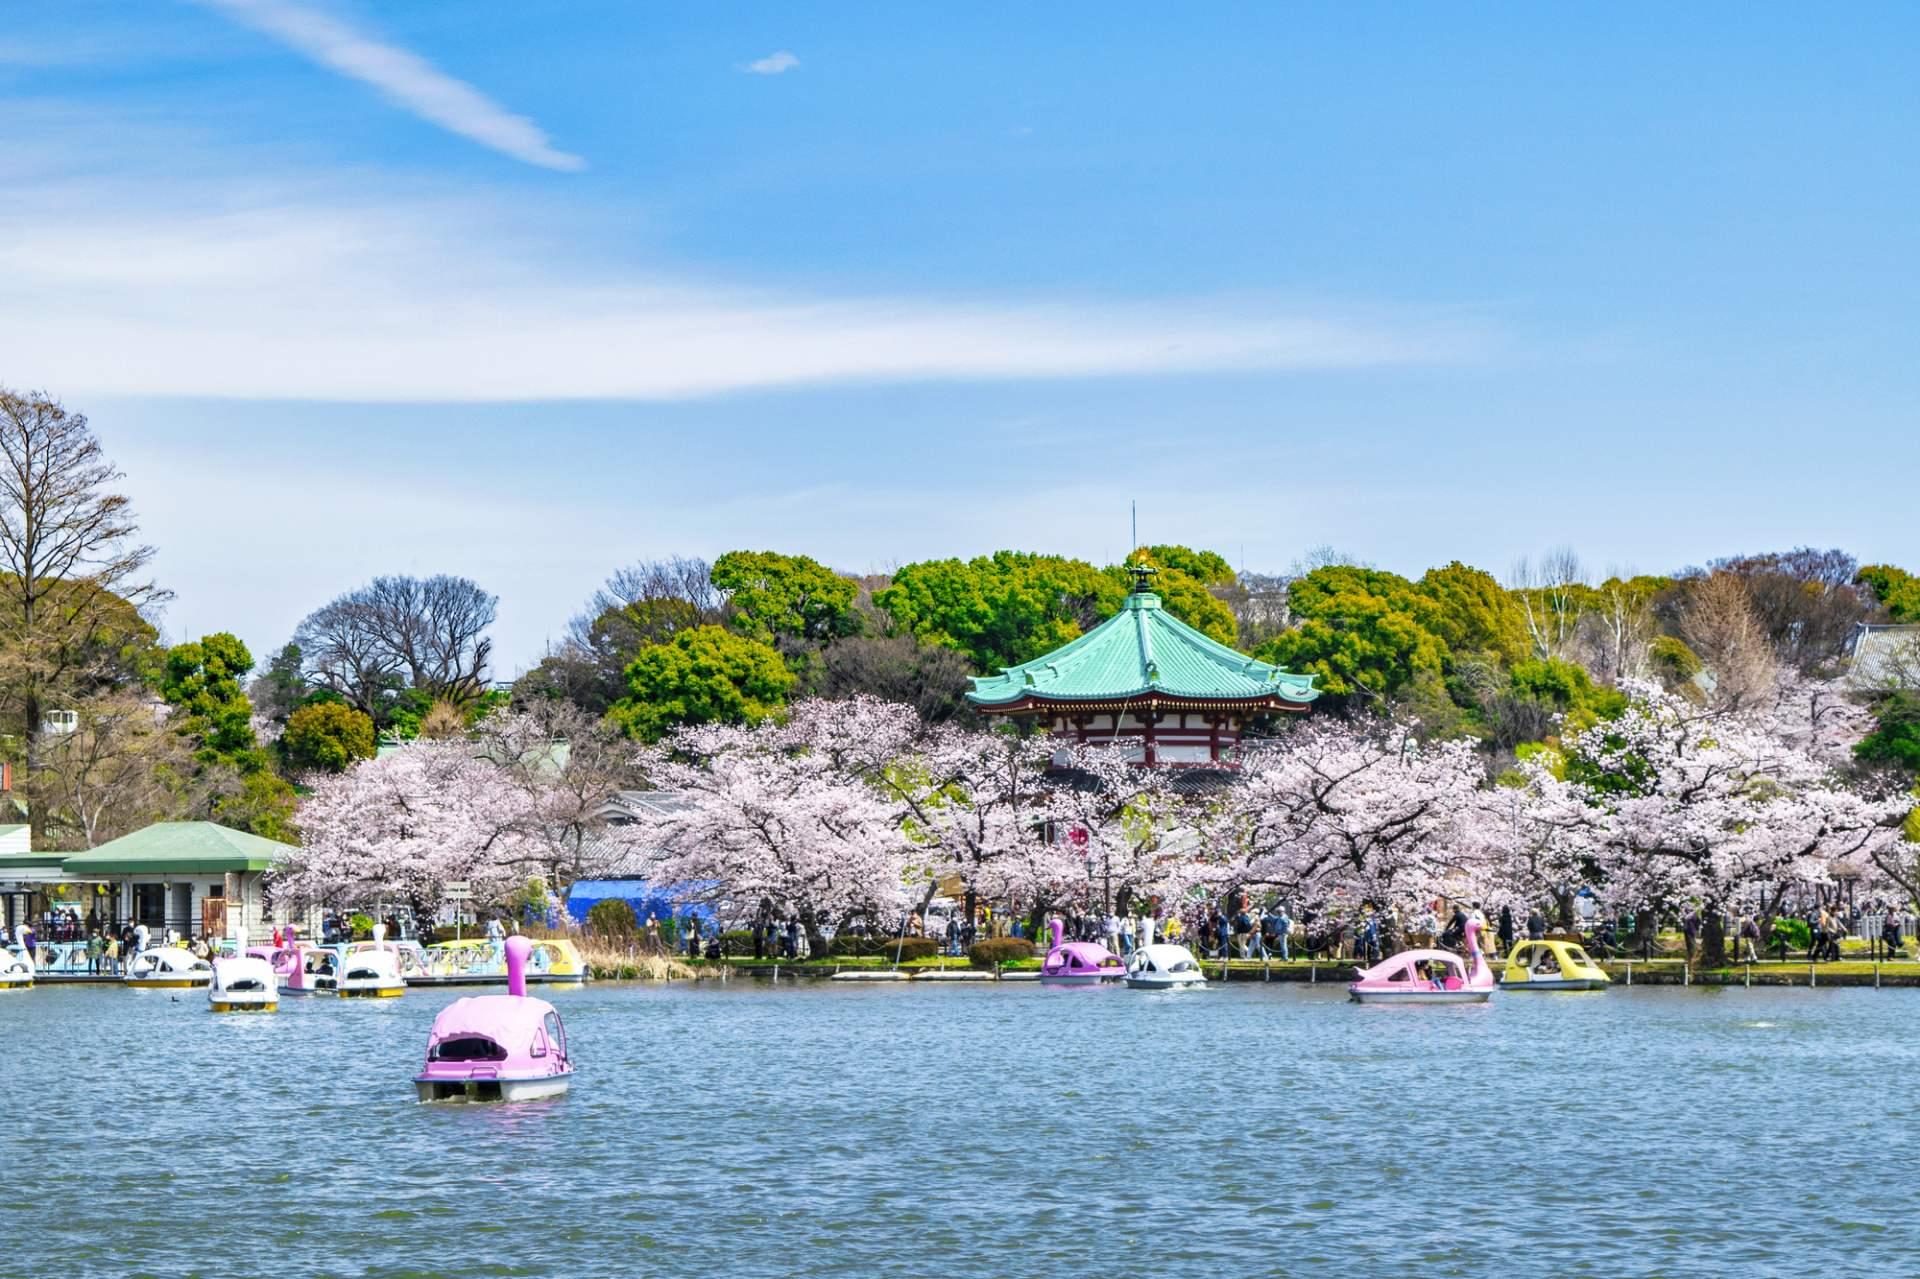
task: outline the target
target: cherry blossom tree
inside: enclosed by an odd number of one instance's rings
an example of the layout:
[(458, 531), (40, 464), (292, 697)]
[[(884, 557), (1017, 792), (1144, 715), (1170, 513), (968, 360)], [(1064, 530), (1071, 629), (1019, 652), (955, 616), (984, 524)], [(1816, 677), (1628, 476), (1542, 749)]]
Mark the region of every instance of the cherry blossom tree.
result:
[(897, 804), (907, 834), (938, 880), (956, 876), (966, 887), (969, 916), (979, 895), (998, 901), (1049, 902), (1063, 892), (1072, 859), (1048, 838), (1057, 787), (1049, 782), (1048, 769), (1055, 744), (1043, 735), (1022, 732), (1009, 725), (975, 730), (945, 724), (925, 731), (912, 747), (874, 775)]
[[(1786, 730), (1802, 722), (1799, 709), (1779, 710), (1779, 702), (1705, 710), (1654, 685), (1627, 683), (1632, 704), (1621, 716), (1573, 734), (1565, 741), (1566, 778), (1580, 789), (1596, 817), (1586, 833), (1606, 892), (1621, 902), (1665, 906), (1696, 898), (1704, 904), (1703, 962), (1712, 967), (1726, 963), (1724, 914), (1738, 904), (1750, 901), (1769, 922), (1792, 885), (1823, 885), (1837, 860), (1868, 859), (1898, 837), (1909, 800), (1847, 783), (1830, 758), (1833, 749), (1815, 715), (1804, 732)], [(1543, 787), (1536, 791), (1543, 810), (1561, 802)]]
[(1238, 845), (1240, 879), (1312, 901), (1339, 895), (1383, 904), (1483, 892), (1488, 880), (1487, 843), (1475, 828), (1481, 816), (1485, 768), (1468, 741), (1420, 743), (1410, 726), (1327, 719), (1299, 725), (1282, 738), (1244, 750), (1240, 779), (1217, 815), (1224, 828), (1221, 837)]
[(520, 880), (527, 857), (522, 834), (525, 811), (523, 796), (504, 780), (499, 766), (477, 755), (469, 742), (419, 742), (336, 775), (315, 777), (299, 816), (304, 841), (273, 874), (274, 891), (286, 900), (304, 904), (359, 904), (383, 898), (405, 900), (423, 915), (438, 909), (448, 882), (469, 882), (474, 897), (485, 902), (504, 895)]
[(1210, 839), (1213, 829), (1202, 821), (1203, 804), (1179, 793), (1173, 771), (1141, 765), (1124, 746), (1077, 745), (1063, 751), (1050, 806), (1055, 829), (1066, 836), (1065, 851), (1075, 872), (1090, 886), (1098, 883), (1102, 910), (1122, 909), (1137, 899), (1157, 898), (1168, 904), (1180, 902), (1196, 887), (1222, 884), (1232, 873), (1231, 859), (1215, 855)]
[(608, 723), (558, 699), (541, 698), (486, 717), (478, 726), (470, 749), (497, 769), (496, 784), (509, 789), (516, 811), (512, 823), (513, 840), (502, 845), (517, 858), (522, 879), (537, 876), (563, 905), (577, 880), (607, 876), (629, 853), (623, 841), (612, 838), (606, 815), (610, 801), (624, 788), (639, 782), (630, 742)]
[(649, 878), (716, 902), (755, 902), (764, 898), (796, 914), (816, 954), (825, 952), (825, 924), (904, 910), (914, 847), (902, 829), (897, 803), (862, 773), (885, 752), (868, 752), (827, 709), (801, 704), (787, 723), (752, 727), (709, 725), (680, 730), (642, 754), (641, 765), (655, 786), (677, 792), (683, 803), (630, 828), (636, 855)]

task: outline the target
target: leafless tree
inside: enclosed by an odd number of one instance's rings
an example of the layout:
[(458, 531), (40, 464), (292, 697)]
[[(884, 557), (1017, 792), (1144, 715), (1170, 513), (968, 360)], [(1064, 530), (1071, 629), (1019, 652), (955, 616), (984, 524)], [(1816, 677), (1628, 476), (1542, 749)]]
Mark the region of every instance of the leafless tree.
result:
[(974, 713), (964, 697), (970, 686), (971, 666), (965, 656), (945, 646), (920, 642), (911, 635), (859, 635), (841, 639), (825, 648), (807, 670), (811, 694), (839, 700), (866, 693), (884, 700), (912, 704), (924, 722), (974, 721)]
[(656, 560), (638, 562), (615, 571), (569, 624), (569, 637), (591, 648), (594, 641), (593, 626), (604, 614), (621, 612), (635, 605), (659, 604), (682, 605), (684, 609), (665, 609), (659, 624), (671, 628), (666, 634), (646, 637), (642, 642), (654, 644), (672, 636), (672, 615), (680, 612), (699, 619), (693, 625), (709, 624), (721, 619), (726, 604), (723, 594), (711, 582), (711, 566), (703, 559), (677, 556)]
[[(114, 488), (124, 476), (107, 457), (85, 418), (42, 393), (18, 393), (0, 386), (0, 706), (32, 763), (45, 712), (106, 684), (124, 662), (124, 650), (152, 641), (154, 631), (141, 613), (169, 597), (144, 575), (154, 551), (140, 541), (130, 500)], [(37, 840), (43, 831), (46, 813), (37, 807), (30, 818)]]
[(722, 622), (728, 613), (725, 598), (712, 584), (708, 562), (695, 558), (674, 557), (637, 563), (616, 571), (569, 623), (566, 636), (551, 648), (540, 664), (515, 684), (518, 693), (561, 698), (594, 714), (602, 713), (625, 693), (624, 669), (641, 647), (667, 641), (683, 629)]
[(1777, 668), (1772, 645), (1754, 609), (1742, 578), (1732, 573), (1718, 572), (1688, 581), (1678, 612), (1680, 638), (1702, 659), (1713, 679), (1712, 702), (1717, 706), (1730, 708), (1757, 704), (1773, 693)]
[(1842, 654), (1858, 623), (1867, 619), (1874, 611), (1873, 601), (1854, 581), (1859, 568), (1856, 558), (1842, 550), (1802, 547), (1789, 551), (1730, 557), (1711, 562), (1709, 572), (1733, 574), (1745, 582), (1750, 605), (1780, 659), (1810, 673), (1832, 666)]
[(1232, 610), (1235, 617), (1238, 646), (1244, 651), (1251, 651), (1284, 631), (1291, 621), (1287, 590), (1292, 576), (1240, 572), (1231, 584), (1213, 590)]
[(443, 575), (428, 578), (380, 577), (309, 614), (294, 634), (310, 681), (338, 693), (361, 711), (377, 717), (385, 701), (397, 688), (414, 687), (457, 706), (469, 705), (484, 692), (491, 641), (484, 634), (495, 618), (497, 599), (467, 578)]
[(67, 732), (47, 735), (40, 745), (38, 763), (28, 787), (36, 809), (59, 813), (88, 848), (154, 821), (176, 817), (195, 808), (200, 797), (193, 793), (198, 772), (189, 742), (164, 724), (160, 709), (146, 699), (130, 693), (108, 693), (77, 704), (78, 724)]
[(1599, 679), (1616, 685), (1621, 679), (1642, 678), (1649, 674), (1648, 647), (1659, 631), (1654, 602), (1663, 580), (1622, 572), (1612, 574), (1588, 596), (1588, 605), (1577, 625), (1573, 655)]
[(540, 875), (563, 899), (577, 880), (605, 875), (629, 853), (623, 842), (607, 835), (609, 802), (622, 790), (642, 784), (631, 743), (601, 719), (561, 700), (539, 699), (484, 719), (475, 731), (477, 748), (502, 768), (505, 782), (523, 798), (518, 826), (522, 845), (529, 853), (528, 873)]
[(1347, 566), (1370, 569), (1376, 567), (1373, 563), (1328, 544), (1321, 544), (1310, 548), (1294, 561), (1291, 572), (1292, 577), (1305, 576), (1315, 570), (1322, 568)]
[(1522, 605), (1536, 658), (1558, 658), (1577, 632), (1583, 611), (1586, 574), (1576, 553), (1566, 546), (1550, 550), (1537, 561), (1522, 556), (1515, 564), (1508, 584)]

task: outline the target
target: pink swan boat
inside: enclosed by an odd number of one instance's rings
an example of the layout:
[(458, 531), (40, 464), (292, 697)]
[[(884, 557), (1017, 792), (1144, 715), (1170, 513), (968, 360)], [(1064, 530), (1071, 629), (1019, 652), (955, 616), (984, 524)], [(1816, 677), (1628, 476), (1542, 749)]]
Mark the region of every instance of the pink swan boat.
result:
[(1469, 919), (1466, 930), (1468, 960), (1450, 951), (1431, 949), (1405, 950), (1367, 969), (1360, 970), (1349, 988), (1350, 998), (1359, 1003), (1450, 1004), (1487, 1002), (1496, 988), (1495, 978), (1478, 945), (1479, 923)]
[(533, 943), (518, 935), (506, 938), (505, 951), (509, 994), (464, 997), (453, 1002), (436, 1016), (430, 1034), (425, 1067), (414, 1079), (419, 1100), (523, 1101), (564, 1094), (574, 1073), (560, 1016), (550, 1003), (526, 995), (526, 970)]
[(1040, 981), (1051, 984), (1090, 985), (1113, 981), (1123, 981), (1127, 975), (1126, 967), (1121, 958), (1097, 943), (1078, 942), (1062, 943), (1062, 922), (1054, 919), (1049, 921), (1051, 946), (1043, 962)]

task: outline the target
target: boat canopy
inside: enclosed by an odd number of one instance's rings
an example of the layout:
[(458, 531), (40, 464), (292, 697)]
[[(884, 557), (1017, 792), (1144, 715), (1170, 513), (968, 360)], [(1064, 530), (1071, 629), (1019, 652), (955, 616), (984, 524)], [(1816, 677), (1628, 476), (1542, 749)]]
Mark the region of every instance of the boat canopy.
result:
[(1148, 971), (1171, 974), (1200, 971), (1198, 963), (1191, 951), (1184, 946), (1164, 943), (1155, 943), (1136, 949), (1135, 954), (1138, 959), (1137, 969), (1142, 968)]
[(532, 997), (508, 995), (467, 996), (456, 1000), (436, 1016), (430, 1035), (430, 1045), (457, 1038), (477, 1038), (491, 1040), (512, 1054), (527, 1055), (546, 1043), (544, 1028), (548, 1017), (552, 1015), (554, 1027), (558, 1027), (558, 1016), (551, 1004)]

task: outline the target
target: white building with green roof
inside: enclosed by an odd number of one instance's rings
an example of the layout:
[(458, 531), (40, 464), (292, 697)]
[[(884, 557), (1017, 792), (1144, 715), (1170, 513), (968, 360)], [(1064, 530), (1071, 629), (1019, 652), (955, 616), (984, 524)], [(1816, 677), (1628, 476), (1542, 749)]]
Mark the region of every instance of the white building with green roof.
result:
[(293, 849), (288, 845), (206, 821), (159, 822), (80, 853), (0, 852), (0, 895), (4, 895), (9, 927), (23, 914), (39, 917), (48, 909), (73, 910), (87, 923), (143, 922), (157, 933), (170, 927), (185, 937), (233, 935), (233, 928), (243, 925), (259, 936), (271, 929), (263, 887), (266, 873)]
[(1312, 675), (1294, 674), (1225, 646), (1170, 614), (1148, 584), (1148, 571), (1136, 569), (1136, 586), (1117, 614), (1055, 651), (992, 676), (975, 677), (968, 699), (985, 714), (1030, 718), (1056, 735), (1081, 743), (1122, 745), (1148, 766), (1228, 767), (1248, 721), (1260, 716), (1305, 713), (1319, 694)]

